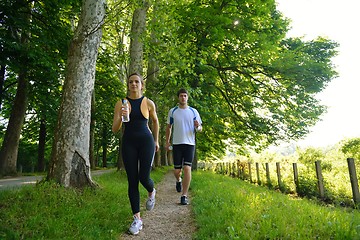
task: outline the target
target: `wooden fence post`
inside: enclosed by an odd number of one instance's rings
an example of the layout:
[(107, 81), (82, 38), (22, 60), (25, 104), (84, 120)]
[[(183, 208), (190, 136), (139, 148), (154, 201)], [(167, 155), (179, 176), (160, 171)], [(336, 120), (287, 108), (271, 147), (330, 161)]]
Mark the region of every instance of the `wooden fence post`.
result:
[(320, 196), (320, 198), (324, 199), (324, 188), (322, 172), (321, 165), (321, 161), (319, 160), (315, 162), (316, 172), (317, 177), (318, 181), (318, 188)]
[(249, 161), (248, 163), (249, 175), (250, 183), (252, 183), (252, 175), (251, 168), (251, 164)]
[(276, 167), (278, 182), (278, 186), (281, 191), (282, 188), (281, 176), (280, 171), (280, 162), (276, 162)]
[(271, 186), (270, 172), (269, 167), (269, 163), (265, 163), (266, 167), (266, 171), (267, 185), (270, 186)]
[(347, 158), (349, 172), (352, 189), (353, 197), (354, 202), (356, 205), (360, 203), (360, 198), (358, 182), (355, 165), (354, 160), (353, 158)]
[(229, 175), (232, 176), (233, 174), (233, 163), (231, 162), (228, 163), (229, 171)]
[(244, 179), (242, 177), (241, 168), (241, 164), (240, 160), (238, 160), (236, 165), (237, 167), (237, 174), (239, 179)]
[(297, 194), (298, 193), (299, 187), (298, 171), (297, 167), (297, 163), (293, 163), (293, 167), (294, 181), (296, 189)]
[(257, 181), (258, 185), (261, 185), (261, 182), (259, 170), (259, 163), (256, 163), (256, 169), (257, 177)]
[(237, 160), (236, 163), (236, 173), (238, 178), (240, 178), (240, 170), (239, 166), (240, 164), (240, 160)]
[(228, 163), (228, 167), (229, 171), (228, 169), (228, 175), (231, 176), (232, 176), (232, 163), (230, 162)]
[(236, 168), (237, 164), (238, 163), (234, 162), (232, 164), (232, 175), (234, 178), (237, 177), (238, 168), (237, 167)]
[(240, 172), (240, 179), (245, 180), (246, 179), (245, 168), (245, 164), (244, 164), (240, 162), (239, 164)]

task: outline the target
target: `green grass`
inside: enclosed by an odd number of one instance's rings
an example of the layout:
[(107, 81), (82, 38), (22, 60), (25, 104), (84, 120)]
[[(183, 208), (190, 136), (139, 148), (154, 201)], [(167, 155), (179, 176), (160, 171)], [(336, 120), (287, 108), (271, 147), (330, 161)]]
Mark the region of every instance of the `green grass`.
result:
[[(191, 206), (193, 210), (197, 231), (194, 235), (193, 239), (343, 239), (360, 239), (360, 214), (358, 210), (320, 206), (319, 204), (305, 199), (298, 199), (270, 190), (265, 187), (255, 185), (233, 178), (208, 172), (199, 171), (193, 173)], [(81, 191), (66, 189), (55, 184), (48, 183), (36, 186), (26, 186), (19, 189), (0, 191), (0, 239), (118, 239), (121, 234), (127, 230), (132, 220), (132, 216), (127, 194), (127, 182), (125, 172), (108, 173), (94, 178), (101, 187), (95, 190), (88, 189)], [(152, 172), (152, 177), (157, 184), (161, 181), (165, 173), (172, 168), (159, 168)], [(141, 195), (144, 203), (146, 198), (146, 190), (141, 186)]]
[[(100, 175), (93, 178), (101, 186), (97, 190), (87, 189), (83, 191), (78, 191), (64, 188), (52, 183), (47, 183), (35, 186), (26, 186), (19, 189), (0, 191), (0, 239), (118, 239), (119, 235), (127, 230), (132, 220), (132, 215), (127, 193), (127, 181), (125, 171), (123, 171)], [(157, 168), (157, 170), (152, 172), (152, 178), (156, 183), (161, 181), (168, 168)], [(141, 186), (141, 196), (145, 202), (147, 196), (146, 190)]]
[(305, 199), (296, 199), (291, 197), (260, 186), (253, 185), (240, 180), (229, 177), (208, 172), (199, 171), (193, 174), (192, 189), (192, 204), (196, 223), (197, 223), (198, 230), (194, 236), (194, 239), (360, 239), (360, 214), (357, 210), (325, 207)]

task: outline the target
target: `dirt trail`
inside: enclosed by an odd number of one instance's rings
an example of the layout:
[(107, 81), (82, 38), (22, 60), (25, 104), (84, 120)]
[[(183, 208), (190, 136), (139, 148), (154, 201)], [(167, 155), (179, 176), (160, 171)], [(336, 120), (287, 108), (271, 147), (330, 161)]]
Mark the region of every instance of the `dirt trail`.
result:
[(125, 233), (119, 238), (124, 240), (135, 239), (150, 239), (158, 240), (165, 239), (169, 240), (192, 239), (192, 234), (195, 230), (194, 219), (193, 221), (191, 210), (191, 194), (189, 197), (190, 201), (190, 205), (185, 205), (187, 206), (180, 205), (180, 199), (181, 193), (176, 192), (175, 185), (175, 180), (172, 171), (169, 171), (165, 176), (162, 182), (161, 182), (155, 186), (157, 191), (155, 208), (151, 211), (144, 211), (144, 206), (142, 209), (143, 228), (137, 236), (133, 236)]

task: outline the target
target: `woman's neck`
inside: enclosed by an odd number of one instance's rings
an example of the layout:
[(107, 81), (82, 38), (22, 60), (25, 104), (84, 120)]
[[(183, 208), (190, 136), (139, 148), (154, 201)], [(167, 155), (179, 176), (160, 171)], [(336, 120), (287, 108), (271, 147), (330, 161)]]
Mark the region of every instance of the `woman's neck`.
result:
[(142, 93), (138, 92), (130, 92), (128, 97), (132, 99), (137, 99), (142, 97), (144, 95)]

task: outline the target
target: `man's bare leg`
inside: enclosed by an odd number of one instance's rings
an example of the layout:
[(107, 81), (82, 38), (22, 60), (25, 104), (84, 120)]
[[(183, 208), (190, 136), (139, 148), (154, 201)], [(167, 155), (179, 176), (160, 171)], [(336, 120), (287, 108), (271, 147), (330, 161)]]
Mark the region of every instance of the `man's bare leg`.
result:
[(174, 175), (176, 179), (177, 182), (181, 181), (181, 169), (174, 169)]
[(187, 196), (188, 194), (188, 192), (191, 180), (191, 167), (185, 165), (184, 168), (183, 178), (182, 182), (183, 192), (182, 190), (182, 195)]

